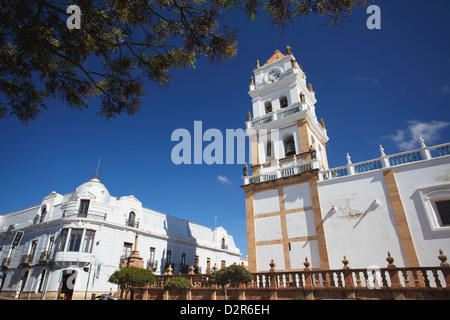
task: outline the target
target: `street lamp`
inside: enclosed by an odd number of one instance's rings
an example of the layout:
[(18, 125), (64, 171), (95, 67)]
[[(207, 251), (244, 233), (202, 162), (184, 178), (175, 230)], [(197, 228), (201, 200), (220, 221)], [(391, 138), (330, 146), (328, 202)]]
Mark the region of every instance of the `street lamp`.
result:
[(90, 263), (87, 264), (87, 265), (83, 267), (83, 271), (85, 272), (89, 272), (88, 278), (86, 286), (85, 295), (84, 300), (86, 300), (88, 288), (91, 272), (91, 268), (92, 264)]

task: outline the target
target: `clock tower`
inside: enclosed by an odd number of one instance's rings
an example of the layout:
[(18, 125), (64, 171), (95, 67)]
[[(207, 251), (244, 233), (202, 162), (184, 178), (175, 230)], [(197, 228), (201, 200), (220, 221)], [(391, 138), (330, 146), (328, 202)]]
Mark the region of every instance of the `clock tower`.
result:
[(243, 188), (246, 196), (247, 231), (249, 268), (251, 272), (269, 270), (269, 264), (272, 259), (276, 262), (278, 270), (294, 270), (303, 268), (304, 257), (314, 257), (313, 261), (318, 261), (312, 267), (327, 268), (328, 264), (325, 238), (320, 223), (320, 205), (318, 197), (317, 180), (319, 171), (328, 169), (326, 146), (328, 138), (323, 119), (318, 120), (315, 109), (316, 97), (311, 84), (307, 84), (305, 72), (292, 53), (291, 48), (287, 46), (284, 54), (277, 50), (262, 66), (257, 62), (250, 79), (249, 94), (252, 99), (253, 115), (247, 114), (246, 131), (250, 137), (251, 159), (251, 174), (245, 176)]

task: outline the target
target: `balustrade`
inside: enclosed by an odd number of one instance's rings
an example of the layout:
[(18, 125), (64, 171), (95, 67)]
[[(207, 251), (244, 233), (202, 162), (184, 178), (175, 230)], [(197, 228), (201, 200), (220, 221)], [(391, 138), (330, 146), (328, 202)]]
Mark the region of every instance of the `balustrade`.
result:
[(319, 176), (319, 180), (329, 180), (346, 176), (378, 170), (388, 167), (392, 167), (430, 159), (439, 157), (448, 156), (450, 155), (450, 143), (430, 147), (426, 147), (422, 140), (420, 140), (423, 148), (415, 150), (386, 156), (382, 147), (380, 147), (381, 155), (380, 159), (375, 159), (353, 164), (350, 162), (345, 166), (320, 171)]
[[(296, 271), (279, 271), (275, 269), (275, 264), (272, 259), (270, 271), (252, 273), (254, 280), (247, 284), (247, 289), (291, 289), (314, 290), (318, 288), (327, 288), (340, 289), (346, 291), (353, 290), (356, 288), (395, 290), (399, 289), (412, 288), (450, 289), (450, 268), (441, 249), (438, 257), (441, 261), (441, 265), (432, 267), (396, 267), (393, 263), (394, 260), (389, 253), (386, 259), (389, 263), (387, 267), (381, 268), (359, 268), (353, 269), (348, 266), (348, 260), (344, 257), (343, 261), (344, 265), (343, 269), (325, 270), (321, 270), (311, 269), (309, 261), (305, 259), (305, 269)], [(198, 288), (211, 288), (211, 284), (208, 283), (209, 274), (195, 274), (178, 275), (160, 275), (156, 276), (156, 282), (149, 287), (154, 288), (162, 288), (167, 281), (172, 277), (181, 276), (188, 278), (193, 286), (193, 289)]]

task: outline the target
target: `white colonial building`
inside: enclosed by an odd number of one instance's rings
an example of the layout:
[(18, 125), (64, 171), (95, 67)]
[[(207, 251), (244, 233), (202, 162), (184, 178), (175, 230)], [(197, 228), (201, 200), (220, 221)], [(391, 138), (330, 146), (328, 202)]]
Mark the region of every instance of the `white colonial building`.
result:
[(277, 270), (298, 270), (304, 268), (303, 262), (307, 256), (312, 268), (331, 269), (342, 268), (343, 255), (347, 257), (352, 268), (366, 268), (372, 265), (385, 266), (388, 250), (399, 267), (434, 266), (438, 265), (439, 248), (450, 253), (450, 144), (428, 147), (422, 139), (418, 137), (418, 149), (394, 155), (386, 155), (380, 145), (380, 158), (360, 163), (353, 163), (347, 155), (348, 165), (338, 168), (329, 168), (326, 154), (327, 132), (324, 121), (316, 117), (316, 97), (311, 85), (307, 85), (305, 74), (292, 55), (291, 48), (287, 47), (285, 55), (278, 51), (261, 67), (258, 62), (251, 78), (249, 94), (252, 98), (253, 116), (247, 115), (246, 130), (250, 137), (252, 173), (244, 178), (248, 240), (248, 262), (250, 271), (264, 271), (270, 268), (269, 263), (274, 260)]
[(144, 262), (144, 267), (152, 269), (155, 274), (163, 274), (170, 264), (174, 274), (187, 273), (190, 266), (194, 266), (197, 273), (206, 273), (215, 267), (227, 266), (235, 263), (240, 265), (240, 252), (230, 235), (221, 226), (213, 229), (168, 215), (143, 207), (141, 202), (133, 196), (114, 197), (110, 195), (106, 187), (96, 177), (82, 184), (71, 193), (63, 195), (53, 192), (43, 199), (42, 203), (35, 206), (0, 216), (1, 294), (25, 298), (58, 299), (90, 299), (93, 293), (115, 293), (117, 286), (108, 282), (109, 277), (135, 249), (136, 234), (139, 235), (137, 249)]

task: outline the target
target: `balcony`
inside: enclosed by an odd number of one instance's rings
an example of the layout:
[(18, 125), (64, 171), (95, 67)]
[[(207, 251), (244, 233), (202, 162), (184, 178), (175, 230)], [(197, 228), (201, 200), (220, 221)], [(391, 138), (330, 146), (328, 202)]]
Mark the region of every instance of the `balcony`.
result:
[(287, 117), (291, 115), (299, 112), (303, 110), (307, 110), (309, 108), (307, 104), (303, 102), (297, 102), (288, 107), (281, 108), (277, 110), (273, 111), (272, 111), (266, 115), (259, 117), (255, 119), (250, 123), (250, 121), (247, 128), (251, 127), (255, 128), (270, 122)]
[(41, 264), (50, 264), (54, 261), (53, 260), (51, 256), (51, 252), (46, 251), (42, 251), (40, 255), (39, 262)]
[(10, 266), (12, 258), (4, 258), (2, 261), (2, 262), (1, 266), (3, 270), (11, 269), (10, 268)]
[(147, 269), (149, 269), (153, 271), (154, 273), (158, 267), (158, 261), (148, 261), (147, 264)]
[(381, 170), (385, 168), (400, 166), (430, 160), (436, 158), (448, 156), (450, 155), (450, 143), (443, 144), (431, 147), (427, 147), (423, 142), (423, 140), (419, 140), (422, 148), (405, 152), (390, 155), (386, 155), (382, 146), (380, 149), (381, 154), (380, 158), (357, 163), (351, 163), (349, 155), (347, 158), (348, 164), (345, 166), (339, 167), (321, 171), (319, 175), (319, 181), (330, 180), (342, 177), (360, 174), (372, 171)]
[(297, 163), (291, 166), (287, 167), (279, 167), (273, 170), (273, 171), (256, 174), (251, 176), (243, 177), (245, 185), (252, 184), (261, 183), (281, 178), (285, 178), (291, 176), (300, 175), (306, 172), (311, 172), (320, 168), (319, 162), (316, 158), (307, 162)]
[(132, 227), (135, 228), (139, 228), (139, 222), (134, 220), (126, 219), (126, 223), (125, 221), (126, 226)]
[(26, 254), (27, 255), (22, 255), (20, 263), (21, 268), (22, 267), (31, 267), (33, 265), (34, 255)]
[(80, 218), (96, 220), (104, 221), (106, 220), (107, 214), (103, 212), (89, 210), (88, 212), (80, 215), (80, 214), (79, 210), (64, 210), (63, 213), (62, 217), (65, 218)]

